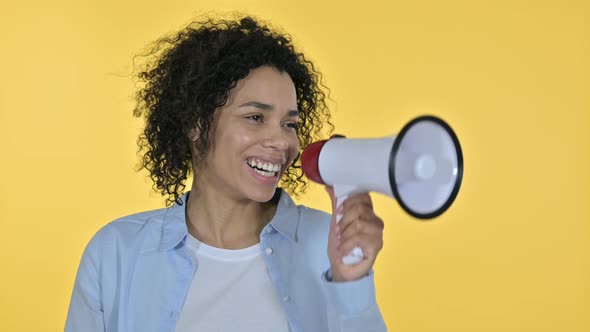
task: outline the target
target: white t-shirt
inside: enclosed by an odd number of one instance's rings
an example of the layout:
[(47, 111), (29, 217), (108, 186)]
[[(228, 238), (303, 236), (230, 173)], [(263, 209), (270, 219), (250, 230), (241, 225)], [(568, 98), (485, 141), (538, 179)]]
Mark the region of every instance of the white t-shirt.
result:
[(210, 332), (217, 331), (230, 332), (234, 331), (247, 332), (284, 332), (289, 331), (288, 321), (274, 288), (262, 255), (262, 251), (259, 244), (244, 249), (234, 250), (221, 249), (204, 244), (189, 234), (187, 238), (187, 244), (196, 261), (196, 272), (187, 295), (185, 303), (176, 326), (175, 332)]

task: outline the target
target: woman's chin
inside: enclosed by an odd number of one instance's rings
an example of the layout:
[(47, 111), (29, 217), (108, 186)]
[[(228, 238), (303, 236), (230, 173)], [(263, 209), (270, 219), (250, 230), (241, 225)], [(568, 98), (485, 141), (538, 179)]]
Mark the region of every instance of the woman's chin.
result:
[(275, 193), (276, 187), (274, 188), (271, 189), (273, 190), (260, 188), (254, 192), (251, 192), (249, 196), (251, 196), (249, 198), (253, 201), (255, 201), (261, 203), (265, 203), (270, 201), (273, 197)]

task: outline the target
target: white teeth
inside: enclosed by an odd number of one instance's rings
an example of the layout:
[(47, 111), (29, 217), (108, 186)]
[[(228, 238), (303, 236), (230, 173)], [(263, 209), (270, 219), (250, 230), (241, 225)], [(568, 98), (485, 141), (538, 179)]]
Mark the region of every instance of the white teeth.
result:
[(253, 169), (259, 174), (267, 177), (272, 177), (276, 174), (273, 172), (269, 172), (261, 171), (257, 169)]
[(278, 164), (273, 164), (266, 162), (261, 161), (259, 160), (251, 159), (246, 162), (250, 165), (250, 166), (258, 168), (260, 170), (264, 170), (268, 172), (276, 172), (280, 171), (282, 165)]

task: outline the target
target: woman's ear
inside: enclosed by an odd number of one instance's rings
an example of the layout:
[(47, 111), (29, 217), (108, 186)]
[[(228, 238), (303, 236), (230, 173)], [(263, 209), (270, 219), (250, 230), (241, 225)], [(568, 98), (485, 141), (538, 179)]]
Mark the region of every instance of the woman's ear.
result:
[(191, 130), (190, 128), (188, 135), (187, 135), (190, 141), (195, 142), (198, 140), (199, 136), (199, 130), (198, 132), (197, 128), (192, 128)]

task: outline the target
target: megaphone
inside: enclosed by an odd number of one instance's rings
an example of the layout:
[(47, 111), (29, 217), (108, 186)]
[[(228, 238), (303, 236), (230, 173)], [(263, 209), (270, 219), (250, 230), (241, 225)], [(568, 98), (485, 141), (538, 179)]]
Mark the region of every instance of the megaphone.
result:
[[(460, 189), (463, 173), (463, 160), (462, 151), (457, 136), (449, 125), (438, 117), (427, 115), (415, 118), (404, 126), (398, 135), (372, 139), (354, 139), (338, 137), (312, 143), (302, 152), (301, 159), (303, 172), (311, 180), (318, 183), (333, 186), (337, 207), (350, 195), (365, 192), (376, 192), (395, 198), (404, 210), (413, 217), (420, 219), (432, 219), (442, 214), (451, 206)], [(342, 259), (345, 264), (356, 264), (363, 259), (362, 250), (358, 247)], [(337, 215), (337, 221), (340, 221), (341, 215)]]

